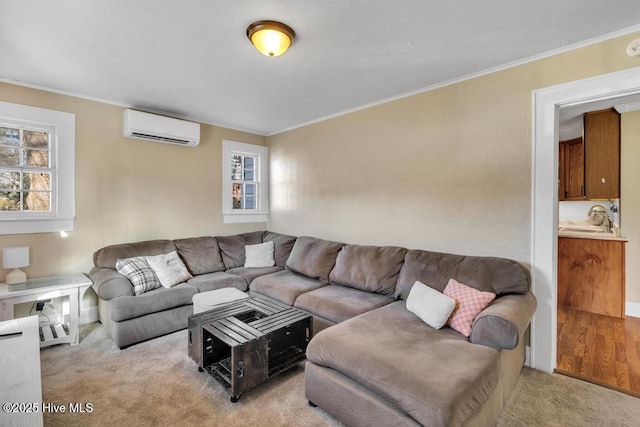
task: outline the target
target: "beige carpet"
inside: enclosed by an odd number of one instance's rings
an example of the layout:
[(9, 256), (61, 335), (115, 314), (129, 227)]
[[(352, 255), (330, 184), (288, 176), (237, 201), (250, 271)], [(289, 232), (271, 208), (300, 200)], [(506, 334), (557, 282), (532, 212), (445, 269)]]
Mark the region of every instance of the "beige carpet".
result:
[[(179, 331), (120, 351), (106, 336), (102, 327), (98, 323), (81, 327), (81, 343), (77, 346), (60, 345), (41, 350), (43, 402), (66, 405), (67, 413), (45, 413), (44, 420), (45, 426), (93, 426), (102, 425), (151, 426), (337, 426), (341, 425), (318, 408), (309, 407), (304, 396), (304, 374), (302, 366), (244, 394), (238, 403), (230, 403), (227, 392), (207, 374), (198, 372), (197, 367), (187, 354), (187, 330)], [(525, 368), (508, 404), (498, 421), (499, 426), (534, 426), (640, 425), (640, 399), (560, 375), (551, 375)], [(92, 404), (93, 412), (68, 413), (68, 403)]]

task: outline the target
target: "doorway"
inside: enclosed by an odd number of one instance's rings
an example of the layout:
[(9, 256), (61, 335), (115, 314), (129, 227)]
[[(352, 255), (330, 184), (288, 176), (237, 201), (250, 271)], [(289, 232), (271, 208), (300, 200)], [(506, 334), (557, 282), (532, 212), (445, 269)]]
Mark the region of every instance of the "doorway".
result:
[(546, 372), (553, 372), (556, 367), (557, 341), (557, 274), (558, 178), (558, 114), (560, 107), (587, 103), (605, 99), (611, 99), (633, 94), (640, 94), (640, 67), (628, 70), (539, 90), (533, 91), (533, 159), (532, 194), (532, 238), (531, 265), (532, 289), (538, 300), (538, 307), (533, 317), (531, 328), (530, 366)]
[[(596, 130), (592, 129), (589, 135), (615, 135), (620, 130), (620, 150), (624, 168), (610, 157), (610, 163), (602, 164), (602, 159), (592, 157), (592, 171), (596, 167), (613, 182), (619, 167), (620, 186), (616, 184), (594, 197), (608, 196), (610, 201), (584, 199), (583, 180), (577, 177), (574, 181), (564, 180), (564, 192), (559, 203), (559, 220), (568, 224), (587, 219), (587, 213), (592, 206), (605, 208), (609, 218), (621, 226), (623, 240), (601, 240), (590, 235), (579, 238), (562, 232), (559, 242), (557, 329), (557, 372), (640, 397), (640, 352), (636, 345), (640, 337), (640, 318), (629, 316), (637, 313), (627, 311), (625, 319), (625, 278), (634, 294), (630, 300), (637, 300), (637, 285), (639, 278), (632, 262), (625, 265), (624, 258), (625, 246), (628, 259), (637, 259), (636, 245), (629, 247), (626, 238), (631, 236), (635, 244), (638, 240), (636, 205), (640, 205), (640, 193), (636, 190), (640, 127), (634, 124), (640, 116), (637, 111), (640, 99), (640, 95), (629, 95), (582, 104), (576, 107), (564, 107), (559, 110), (559, 140), (568, 142), (561, 144), (560, 156), (569, 149), (577, 152), (565, 169), (565, 175), (582, 174), (585, 168), (582, 157), (583, 118), (586, 113), (596, 118)], [(618, 153), (615, 148), (603, 151)], [(611, 111), (612, 106), (621, 114)], [(622, 217), (629, 220), (620, 222)]]

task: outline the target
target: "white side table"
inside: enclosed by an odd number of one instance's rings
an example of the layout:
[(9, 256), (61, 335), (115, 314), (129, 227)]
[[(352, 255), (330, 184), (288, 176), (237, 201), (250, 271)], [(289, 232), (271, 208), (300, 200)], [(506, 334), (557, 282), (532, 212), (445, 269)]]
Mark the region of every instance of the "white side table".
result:
[(55, 307), (62, 315), (62, 322), (56, 324), (40, 326), (40, 348), (55, 344), (68, 343), (73, 346), (79, 343), (79, 328), (81, 312), (81, 303), (85, 291), (91, 286), (92, 282), (85, 274), (78, 273), (65, 276), (55, 276), (32, 279), (23, 284), (10, 286), (4, 283), (0, 283), (0, 320), (8, 320), (32, 314), (37, 301), (51, 300), (57, 302), (61, 302), (61, 307)]

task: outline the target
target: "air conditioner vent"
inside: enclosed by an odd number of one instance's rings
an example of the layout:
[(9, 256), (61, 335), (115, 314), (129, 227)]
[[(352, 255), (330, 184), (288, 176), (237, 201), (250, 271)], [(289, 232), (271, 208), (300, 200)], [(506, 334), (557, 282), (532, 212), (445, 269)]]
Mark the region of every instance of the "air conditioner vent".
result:
[(141, 139), (145, 139), (164, 142), (181, 144), (182, 145), (186, 145), (190, 142), (185, 140), (156, 135), (141, 133), (137, 132), (133, 132), (131, 136), (137, 138)]

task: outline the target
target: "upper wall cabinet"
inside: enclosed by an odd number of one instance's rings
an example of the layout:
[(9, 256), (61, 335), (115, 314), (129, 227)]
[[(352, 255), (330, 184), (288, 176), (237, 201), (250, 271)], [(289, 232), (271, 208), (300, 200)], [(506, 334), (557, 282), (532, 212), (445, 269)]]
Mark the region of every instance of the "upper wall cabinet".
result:
[(585, 114), (584, 119), (585, 163), (585, 183), (588, 199), (614, 199), (620, 197), (620, 114), (613, 109), (609, 109)]
[(582, 137), (570, 140), (560, 142), (559, 171), (559, 200), (585, 200), (586, 196), (584, 186), (584, 146)]
[(584, 139), (580, 138), (560, 142), (559, 200), (615, 199), (620, 197), (620, 114), (613, 109), (608, 109), (584, 114)]

